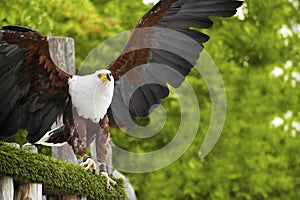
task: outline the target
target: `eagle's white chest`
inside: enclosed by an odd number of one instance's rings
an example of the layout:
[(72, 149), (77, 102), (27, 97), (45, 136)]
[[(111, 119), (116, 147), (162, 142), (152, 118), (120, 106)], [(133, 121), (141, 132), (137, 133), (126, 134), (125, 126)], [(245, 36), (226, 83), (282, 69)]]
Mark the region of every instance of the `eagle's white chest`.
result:
[(73, 76), (69, 81), (69, 92), (71, 96), (73, 105), (74, 105), (79, 115), (84, 118), (89, 119), (96, 123), (98, 123), (104, 116), (107, 112), (112, 100), (114, 87), (114, 80), (101, 82), (95, 73), (90, 75), (82, 76)]

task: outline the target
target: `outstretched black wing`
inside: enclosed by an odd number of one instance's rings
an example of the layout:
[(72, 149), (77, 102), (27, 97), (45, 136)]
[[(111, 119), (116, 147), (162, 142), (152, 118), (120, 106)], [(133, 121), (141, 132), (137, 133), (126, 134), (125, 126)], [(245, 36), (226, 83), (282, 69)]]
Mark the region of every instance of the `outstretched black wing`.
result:
[(136, 123), (136, 117), (147, 117), (150, 113), (152, 107), (160, 103), (161, 99), (167, 97), (169, 93), (168, 84), (174, 87), (178, 87), (183, 82), (186, 75), (188, 75), (191, 69), (199, 58), (199, 54), (203, 48), (202, 43), (206, 42), (210, 37), (200, 32), (198, 28), (210, 28), (213, 23), (209, 18), (209, 16), (229, 17), (234, 15), (238, 7), (242, 5), (242, 1), (222, 0), (162, 0), (140, 19), (127, 44), (120, 55), (109, 67), (116, 81), (113, 101), (108, 113), (111, 125), (116, 126), (124, 126), (133, 127)]
[(56, 120), (58, 116), (64, 112), (68, 103), (70, 103), (68, 92), (68, 83), (69, 75), (58, 68), (53, 62), (50, 56), (48, 42), (46, 37), (35, 31), (26, 28), (13, 26), (7, 26), (0, 29), (0, 114), (0, 136), (4, 137), (12, 135), (21, 129), (25, 129), (29, 132), (27, 138), (29, 142), (33, 143), (39, 140), (46, 132)]

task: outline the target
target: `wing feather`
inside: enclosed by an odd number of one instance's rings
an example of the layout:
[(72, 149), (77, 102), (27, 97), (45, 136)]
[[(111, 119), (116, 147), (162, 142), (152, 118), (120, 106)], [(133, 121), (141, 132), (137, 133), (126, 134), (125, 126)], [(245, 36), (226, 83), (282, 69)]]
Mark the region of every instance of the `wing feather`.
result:
[(15, 134), (18, 130), (23, 129), (28, 131), (27, 139), (31, 142), (35, 142), (41, 138), (56, 120), (59, 115), (63, 113), (70, 100), (68, 93), (68, 84), (69, 75), (57, 67), (52, 60), (49, 51), (49, 46), (47, 37), (35, 31), (26, 28), (14, 26), (5, 26), (0, 29), (0, 95), (0, 136), (9, 136)]
[[(229, 17), (235, 14), (238, 7), (242, 5), (242, 1), (224, 0), (161, 0), (140, 19), (127, 43), (120, 55), (109, 67), (116, 82), (115, 90), (112, 104), (108, 113), (111, 124), (116, 125), (132, 127), (137, 117), (147, 117), (151, 111), (151, 107), (159, 103), (164, 98), (168, 96), (169, 92), (166, 83), (178, 88), (184, 80), (184, 77), (189, 74), (191, 69), (199, 58), (199, 54), (203, 48), (203, 43), (209, 40), (209, 36), (199, 31), (191, 28), (210, 28), (213, 24), (209, 16)], [(145, 81), (145, 77), (151, 77), (157, 82)]]

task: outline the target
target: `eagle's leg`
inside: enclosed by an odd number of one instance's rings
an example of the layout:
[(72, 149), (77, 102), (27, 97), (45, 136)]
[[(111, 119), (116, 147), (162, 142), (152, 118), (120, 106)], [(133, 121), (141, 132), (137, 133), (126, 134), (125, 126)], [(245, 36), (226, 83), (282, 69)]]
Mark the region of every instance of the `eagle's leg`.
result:
[(107, 115), (102, 119), (101, 119), (99, 123), (100, 125), (100, 132), (96, 137), (96, 147), (97, 159), (100, 164), (100, 166), (99, 168), (101, 176), (105, 177), (106, 178), (107, 190), (110, 191), (112, 186), (116, 188), (118, 187), (117, 182), (111, 179), (109, 176), (106, 164), (104, 163), (108, 163), (107, 160), (110, 159), (108, 154), (107, 149), (108, 132), (109, 124)]
[(86, 154), (87, 149), (85, 144), (79, 137), (79, 135), (76, 128), (73, 128), (72, 132), (73, 132), (72, 136), (68, 142), (72, 146), (73, 150), (76, 155), (80, 155), (83, 159), (83, 162), (79, 165), (85, 168), (83, 169), (89, 170), (89, 169), (93, 171), (94, 173), (96, 170), (96, 162), (92, 159)]
[(83, 162), (79, 165), (83, 167), (86, 169), (91, 169), (94, 173), (96, 170), (96, 162), (90, 158), (87, 154), (86, 142), (82, 141), (79, 134), (74, 122), (74, 116), (72, 110), (72, 104), (69, 104), (64, 112), (63, 119), (63, 123), (66, 127), (65, 134), (69, 136), (68, 143), (72, 146), (73, 152), (77, 155), (81, 156), (83, 158)]

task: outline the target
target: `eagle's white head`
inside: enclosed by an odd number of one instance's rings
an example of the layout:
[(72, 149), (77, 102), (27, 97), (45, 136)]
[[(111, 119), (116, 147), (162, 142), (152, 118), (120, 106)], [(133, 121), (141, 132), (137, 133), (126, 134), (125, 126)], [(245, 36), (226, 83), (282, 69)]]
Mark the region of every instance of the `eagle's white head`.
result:
[(100, 83), (104, 83), (108, 82), (108, 81), (113, 83), (114, 81), (114, 79), (110, 71), (111, 70), (103, 69), (101, 70), (99, 70), (95, 72), (95, 73), (100, 81), (102, 82)]
[(71, 96), (73, 105), (74, 105), (79, 115), (84, 118), (89, 119), (96, 123), (98, 123), (105, 115), (111, 103), (113, 95), (114, 89), (114, 79), (110, 71), (106, 69), (102, 69), (104, 70), (99, 70), (92, 74), (84, 76), (80, 76), (74, 75), (69, 81), (69, 92)]

